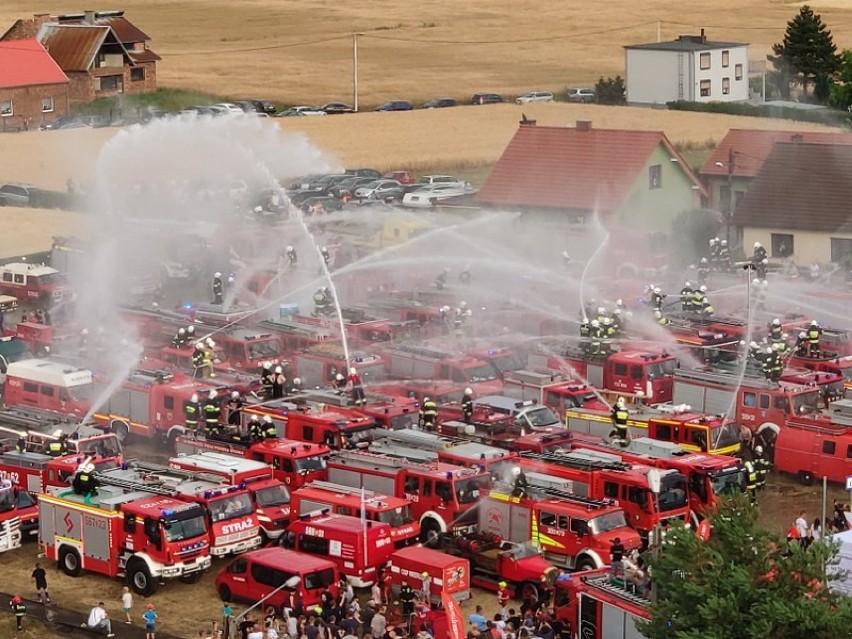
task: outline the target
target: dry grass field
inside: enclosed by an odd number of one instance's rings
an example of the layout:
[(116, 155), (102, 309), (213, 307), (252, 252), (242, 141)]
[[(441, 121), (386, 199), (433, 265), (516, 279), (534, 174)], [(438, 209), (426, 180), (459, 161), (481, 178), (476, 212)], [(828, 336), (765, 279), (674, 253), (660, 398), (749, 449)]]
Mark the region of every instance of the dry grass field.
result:
[[(681, 0), (524, 2), (515, 0), (432, 0), (428, 2), (399, 2), (395, 0), (180, 0), (128, 0), (92, 6), (74, 0), (4, 0), (0, 5), (0, 28), (35, 12), (125, 8), (130, 18), (152, 37), (151, 47), (164, 57), (159, 70), (162, 86), (196, 89), (234, 97), (267, 97), (287, 103), (351, 99), (352, 32), (360, 32), (360, 96), (365, 107), (393, 98), (424, 100), (441, 94), (460, 98), (483, 90), (516, 94), (532, 89), (564, 90), (566, 85), (590, 85), (600, 76), (623, 74), (623, 45), (655, 40), (659, 23), (663, 40), (704, 28), (711, 39), (751, 42), (751, 57), (761, 66), (771, 44), (781, 40), (786, 23), (801, 4), (775, 0), (717, 0), (713, 2), (685, 2)], [(827, 22), (839, 47), (852, 47), (852, 3), (848, 0), (814, 0), (811, 4)]]

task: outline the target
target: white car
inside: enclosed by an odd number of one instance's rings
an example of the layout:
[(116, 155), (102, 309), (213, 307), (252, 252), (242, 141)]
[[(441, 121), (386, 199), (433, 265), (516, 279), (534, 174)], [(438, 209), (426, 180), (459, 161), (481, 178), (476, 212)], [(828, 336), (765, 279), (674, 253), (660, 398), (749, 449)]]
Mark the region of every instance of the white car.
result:
[(306, 106), (294, 106), (281, 113), (277, 113), (275, 117), (307, 116), (324, 116), (328, 114), (324, 111), (320, 110), (319, 107), (313, 106)]
[(516, 99), (516, 103), (520, 105), (535, 102), (551, 102), (554, 98), (553, 94), (549, 92), (537, 91), (531, 91), (520, 96)]
[(436, 185), (445, 185), (461, 187), (465, 187), (466, 183), (453, 176), (445, 175), (427, 175), (419, 178), (417, 182), (418, 185), (429, 186)]
[(244, 114), (245, 112), (242, 108), (235, 104), (231, 103), (220, 103), (212, 105), (211, 109), (212, 108), (222, 113), (237, 114)]
[(431, 208), (438, 202), (445, 199), (462, 195), (474, 193), (474, 188), (462, 185), (439, 184), (432, 186), (425, 186), (406, 193), (403, 197), (402, 202), (402, 206), (413, 208)]

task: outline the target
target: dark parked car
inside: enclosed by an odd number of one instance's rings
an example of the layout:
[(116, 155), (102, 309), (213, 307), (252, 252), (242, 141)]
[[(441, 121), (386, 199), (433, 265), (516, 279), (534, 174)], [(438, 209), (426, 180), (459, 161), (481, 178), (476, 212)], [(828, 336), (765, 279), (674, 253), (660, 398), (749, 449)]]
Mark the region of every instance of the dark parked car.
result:
[(422, 106), (423, 109), (429, 109), (440, 108), (453, 107), (457, 105), (456, 99), (450, 98), (437, 98), (424, 103)]
[(318, 197), (308, 198), (302, 201), (300, 207), (305, 214), (338, 211), (342, 209), (344, 203), (340, 199), (329, 196), (320, 196)]
[(350, 105), (340, 102), (331, 102), (318, 107), (323, 111), (330, 115), (333, 114), (339, 114), (354, 113), (354, 108)]
[(276, 113), (277, 109), (276, 105), (272, 102), (268, 100), (262, 99), (251, 100), (251, 103), (258, 112), (270, 114), (271, 115)]
[(0, 187), (0, 206), (11, 206), (26, 207), (30, 205), (30, 201), (35, 187), (27, 184), (5, 184)]
[(494, 93), (475, 93), (471, 99), (471, 104), (478, 105), (487, 104), (504, 103), (508, 101), (501, 95)]
[(369, 177), (373, 179), (378, 179), (382, 177), (382, 173), (377, 170), (369, 168), (356, 168), (354, 169), (345, 169), (345, 173), (361, 177)]
[(328, 189), (328, 193), (336, 197), (342, 197), (346, 194), (352, 196), (358, 187), (365, 185), (374, 181), (374, 177), (367, 177), (354, 175), (347, 179), (340, 181)]
[(409, 111), (413, 109), (412, 103), (404, 100), (393, 100), (385, 103), (375, 109), (377, 111), (383, 112), (392, 111)]

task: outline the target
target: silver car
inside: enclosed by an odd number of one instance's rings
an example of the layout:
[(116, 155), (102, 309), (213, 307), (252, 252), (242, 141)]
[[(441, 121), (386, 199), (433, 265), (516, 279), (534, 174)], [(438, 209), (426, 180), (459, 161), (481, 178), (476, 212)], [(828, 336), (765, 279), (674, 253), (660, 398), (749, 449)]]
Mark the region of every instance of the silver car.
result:
[(31, 185), (16, 183), (0, 185), (0, 206), (14, 206), (25, 207), (29, 206), (32, 191), (37, 187)]
[(539, 91), (531, 91), (520, 96), (516, 99), (516, 103), (520, 105), (535, 102), (551, 102), (554, 98), (553, 94), (549, 92)]

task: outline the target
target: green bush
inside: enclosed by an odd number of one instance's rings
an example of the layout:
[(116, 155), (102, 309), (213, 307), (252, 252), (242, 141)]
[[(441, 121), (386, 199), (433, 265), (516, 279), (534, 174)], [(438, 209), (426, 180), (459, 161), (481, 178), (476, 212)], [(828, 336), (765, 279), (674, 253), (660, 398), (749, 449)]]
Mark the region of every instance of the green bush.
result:
[(83, 207), (79, 196), (71, 193), (59, 191), (54, 191), (42, 189), (32, 189), (30, 195), (30, 201), (29, 206), (33, 208), (75, 210), (79, 210)]
[(809, 110), (769, 105), (754, 105), (747, 103), (710, 102), (704, 103), (685, 101), (674, 101), (666, 103), (669, 110), (673, 110), (718, 113), (755, 117), (766, 117), (819, 123), (834, 126), (850, 126), (849, 114), (839, 111), (828, 109)]

